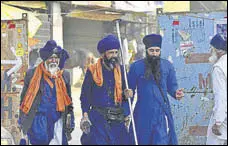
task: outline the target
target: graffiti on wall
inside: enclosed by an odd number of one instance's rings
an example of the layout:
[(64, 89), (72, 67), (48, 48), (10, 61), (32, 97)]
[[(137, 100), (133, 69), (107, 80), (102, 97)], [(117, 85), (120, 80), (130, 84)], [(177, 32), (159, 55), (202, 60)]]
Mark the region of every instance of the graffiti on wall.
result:
[(208, 59), (210, 56), (210, 40), (216, 32), (222, 33), (226, 35), (226, 22), (221, 20), (227, 15), (226, 12), (212, 12), (207, 14), (201, 13), (193, 14), (189, 13), (185, 15), (181, 14), (164, 14), (158, 17), (158, 20), (161, 32), (163, 36), (162, 47), (163, 51), (160, 57), (170, 60), (173, 64), (176, 71), (179, 87), (184, 88), (185, 90), (185, 96), (182, 101), (176, 101), (171, 98), (170, 99), (175, 124), (175, 128), (178, 136), (179, 144), (205, 144), (207, 128), (213, 106), (213, 93), (210, 73), (212, 64), (209, 63)]
[[(2, 20), (1, 23), (1, 80), (1, 126), (8, 130), (14, 137), (15, 141), (19, 141), (20, 137), (20, 132), (18, 128), (17, 122), (19, 113), (20, 95), (21, 90), (23, 86), (23, 81), (26, 71), (28, 67), (28, 58), (27, 23), (27, 19), (22, 19), (20, 20)], [(25, 14), (23, 18), (27, 18)]]
[(227, 19), (223, 19), (215, 21), (214, 26), (215, 27), (214, 30), (214, 34), (220, 33), (218, 34), (221, 34), (227, 41)]

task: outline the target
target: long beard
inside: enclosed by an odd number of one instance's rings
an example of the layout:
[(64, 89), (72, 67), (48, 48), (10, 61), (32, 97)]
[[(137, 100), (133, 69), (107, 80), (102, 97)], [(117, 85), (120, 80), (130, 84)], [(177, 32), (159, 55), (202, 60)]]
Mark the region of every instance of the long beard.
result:
[(104, 58), (104, 62), (112, 71), (114, 69), (117, 64), (119, 64), (119, 61), (118, 57), (113, 57), (109, 59), (107, 59), (106, 55)]
[(145, 62), (146, 66), (145, 73), (145, 78), (148, 79), (150, 79), (151, 75), (153, 75), (156, 82), (159, 82), (160, 80), (160, 56), (149, 56), (147, 53), (146, 56)]

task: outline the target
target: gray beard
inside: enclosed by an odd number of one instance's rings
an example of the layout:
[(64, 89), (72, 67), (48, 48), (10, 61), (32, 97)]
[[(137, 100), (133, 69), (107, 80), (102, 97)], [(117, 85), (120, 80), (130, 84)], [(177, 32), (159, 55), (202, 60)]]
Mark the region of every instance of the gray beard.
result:
[(213, 52), (209, 58), (208, 57), (209, 62), (213, 64), (217, 62), (218, 58), (217, 54)]
[(59, 70), (58, 64), (56, 63), (50, 63), (48, 66), (45, 61), (45, 67), (52, 75), (56, 75), (58, 70)]

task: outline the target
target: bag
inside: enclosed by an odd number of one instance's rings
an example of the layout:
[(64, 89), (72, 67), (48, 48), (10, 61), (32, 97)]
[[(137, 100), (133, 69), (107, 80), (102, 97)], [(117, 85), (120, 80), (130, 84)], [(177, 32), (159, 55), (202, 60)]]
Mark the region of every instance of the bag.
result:
[(108, 122), (108, 123), (115, 122), (121, 123), (124, 122), (124, 112), (123, 108), (107, 107), (101, 108), (103, 107), (93, 107), (93, 109), (97, 111), (103, 115), (104, 117)]
[(120, 123), (124, 122), (124, 112), (122, 108), (108, 108), (107, 111), (105, 119), (109, 122), (116, 122)]

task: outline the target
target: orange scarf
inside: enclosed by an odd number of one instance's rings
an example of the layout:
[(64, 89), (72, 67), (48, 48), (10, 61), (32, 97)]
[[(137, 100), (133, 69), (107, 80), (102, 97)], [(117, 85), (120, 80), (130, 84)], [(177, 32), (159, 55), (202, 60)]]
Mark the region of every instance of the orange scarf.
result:
[[(122, 80), (120, 67), (119, 65), (114, 68), (114, 73), (115, 85), (114, 96), (115, 104), (123, 102), (122, 101)], [(103, 84), (103, 80), (102, 67), (102, 63), (101, 65), (102, 58), (99, 58), (97, 63), (95, 64), (90, 65), (89, 68), (89, 69), (92, 74), (93, 79), (97, 85), (101, 87)]]
[(64, 80), (62, 76), (63, 72), (63, 70), (58, 71), (56, 76), (51, 75), (51, 73), (46, 70), (44, 66), (44, 65), (43, 61), (42, 63), (38, 65), (30, 82), (29, 86), (22, 103), (20, 107), (21, 110), (26, 114), (28, 114), (38, 91), (40, 87), (40, 81), (42, 77), (43, 72), (44, 74), (44, 78), (50, 86), (52, 88), (54, 87), (53, 83), (51, 81), (48, 77), (54, 78), (55, 80), (56, 89), (57, 101), (57, 105), (56, 110), (62, 112), (65, 110), (65, 106), (67, 106), (72, 103), (72, 102), (69, 96), (68, 97), (66, 86)]

